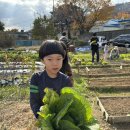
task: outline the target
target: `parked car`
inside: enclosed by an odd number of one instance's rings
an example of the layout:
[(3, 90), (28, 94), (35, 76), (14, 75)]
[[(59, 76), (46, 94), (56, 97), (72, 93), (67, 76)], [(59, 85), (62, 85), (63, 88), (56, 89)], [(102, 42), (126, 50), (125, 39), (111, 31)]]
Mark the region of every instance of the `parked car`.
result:
[(115, 45), (113, 46), (124, 47), (130, 48), (130, 34), (123, 34), (121, 35), (120, 35), (116, 37), (115, 38), (110, 40), (109, 43)]

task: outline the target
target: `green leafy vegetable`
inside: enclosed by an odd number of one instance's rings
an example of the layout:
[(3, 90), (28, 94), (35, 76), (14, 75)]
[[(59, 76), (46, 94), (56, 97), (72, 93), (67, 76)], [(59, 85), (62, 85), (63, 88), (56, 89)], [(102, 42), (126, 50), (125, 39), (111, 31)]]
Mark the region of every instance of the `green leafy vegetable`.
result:
[(61, 95), (59, 96), (56, 92), (52, 90), (47, 88), (45, 89), (45, 93), (46, 93), (43, 99), (43, 103), (46, 105), (44, 105), (40, 108), (40, 112), (38, 112), (39, 116), (38, 123), (39, 121), (39, 127), (44, 130), (99, 130), (99, 126), (92, 115), (92, 109), (90, 104), (89, 101), (82, 96), (81, 95), (78, 91), (73, 88), (67, 87), (66, 87), (61, 90)]
[(62, 120), (59, 122), (60, 130), (81, 130), (81, 129), (71, 122), (67, 120)]
[(59, 125), (58, 124), (60, 120), (64, 117), (68, 110), (73, 101), (72, 98), (70, 101), (66, 102), (64, 106), (59, 112), (54, 119), (56, 123), (56, 127), (59, 128)]

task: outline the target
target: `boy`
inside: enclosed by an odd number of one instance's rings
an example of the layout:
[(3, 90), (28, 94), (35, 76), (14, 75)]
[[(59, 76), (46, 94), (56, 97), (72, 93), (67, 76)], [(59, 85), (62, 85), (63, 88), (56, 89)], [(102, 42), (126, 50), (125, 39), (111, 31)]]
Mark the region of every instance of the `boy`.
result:
[(33, 112), (36, 118), (38, 118), (38, 114), (37, 113), (42, 105), (43, 105), (42, 99), (43, 99), (45, 92), (44, 94), (44, 89), (47, 87), (52, 89), (56, 91), (58, 93), (60, 93), (60, 90), (64, 87), (72, 87), (72, 84), (68, 76), (64, 74), (59, 71), (61, 69), (64, 57), (65, 57), (65, 52), (62, 45), (58, 42), (60, 41), (50, 40), (46, 40), (41, 46), (39, 50), (39, 57), (42, 61), (45, 66), (45, 70), (44, 71), (33, 74), (32, 79), (31, 77), (30, 88), (30, 105)]

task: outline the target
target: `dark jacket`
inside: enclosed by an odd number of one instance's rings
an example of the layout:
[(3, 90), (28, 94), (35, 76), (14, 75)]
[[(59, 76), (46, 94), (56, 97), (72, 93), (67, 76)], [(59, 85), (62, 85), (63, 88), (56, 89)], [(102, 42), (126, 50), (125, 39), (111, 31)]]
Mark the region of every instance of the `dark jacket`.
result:
[(37, 112), (38, 112), (40, 108), (43, 104), (42, 100), (45, 94), (44, 91), (45, 87), (50, 88), (54, 90), (58, 93), (60, 93), (60, 90), (64, 87), (72, 87), (72, 84), (68, 76), (64, 75), (63, 73), (59, 72), (57, 77), (55, 78), (51, 78), (48, 76), (46, 71), (45, 70), (42, 72), (34, 73), (31, 79), (30, 86), (30, 105), (33, 112), (36, 118), (38, 118), (38, 116)]
[(99, 40), (97, 36), (92, 36), (91, 41), (90, 39), (91, 45), (91, 50), (95, 50), (95, 51), (99, 49), (99, 45), (98, 42)]
[(66, 54), (65, 58), (64, 58), (62, 67), (60, 71), (65, 74), (69, 76), (70, 78), (72, 76), (72, 72), (71, 67), (68, 60), (68, 54)]
[(60, 41), (62, 41), (66, 46), (68, 49), (69, 43), (68, 38), (65, 36), (61, 36), (59, 40)]

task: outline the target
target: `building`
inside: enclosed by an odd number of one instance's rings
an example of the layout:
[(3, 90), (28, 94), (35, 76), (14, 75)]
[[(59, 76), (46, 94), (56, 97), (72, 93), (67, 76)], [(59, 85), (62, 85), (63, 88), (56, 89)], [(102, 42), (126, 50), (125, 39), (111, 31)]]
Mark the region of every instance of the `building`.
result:
[(24, 30), (21, 30), (21, 32), (8, 32), (8, 35), (16, 39), (17, 40), (27, 40), (31, 39), (31, 33), (29, 32), (24, 32)]
[(104, 23), (100, 23), (99, 25), (99, 21), (94, 27), (91, 28), (90, 32), (95, 32), (110, 31), (119, 30), (130, 29), (130, 19), (112, 19), (107, 21)]

